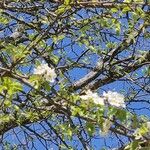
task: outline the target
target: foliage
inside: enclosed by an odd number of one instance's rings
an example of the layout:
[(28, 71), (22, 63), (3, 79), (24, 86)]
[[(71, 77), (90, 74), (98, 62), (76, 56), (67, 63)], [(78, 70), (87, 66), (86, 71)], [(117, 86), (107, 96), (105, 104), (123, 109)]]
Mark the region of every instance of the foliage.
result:
[(150, 6), (149, 1), (138, 0), (110, 1), (103, 1), (95, 0), (87, 1), (81, 0), (77, 1), (69, 0), (52, 0), (48, 1), (42, 0), (35, 1), (31, 0), (0, 1), (0, 122), (1, 148), (6, 150), (11, 149), (60, 149), (65, 150), (86, 149), (132, 149), (149, 148), (150, 132), (149, 120), (150, 112), (149, 108), (150, 88), (150, 38)]

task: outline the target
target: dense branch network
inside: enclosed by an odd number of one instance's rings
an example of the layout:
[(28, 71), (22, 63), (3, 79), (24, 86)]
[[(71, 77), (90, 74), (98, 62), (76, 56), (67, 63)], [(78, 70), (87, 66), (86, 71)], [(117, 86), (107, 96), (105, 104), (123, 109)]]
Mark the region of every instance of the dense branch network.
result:
[[(146, 2), (142, 1), (138, 2), (119, 1), (115, 2), (107, 1), (71, 1), (67, 0), (61, 1), (9, 1), (0, 1), (0, 11), (1, 15), (0, 22), (0, 78), (0, 115), (1, 119), (0, 124), (1, 146), (4, 147), (6, 143), (5, 134), (12, 132), (17, 138), (21, 146), (30, 147), (33, 143), (32, 138), (40, 141), (44, 148), (48, 149), (48, 142), (60, 148), (64, 147), (68, 149), (77, 146), (87, 150), (94, 145), (92, 140), (98, 138), (107, 140), (104, 133), (117, 140), (119, 144), (114, 147), (120, 147), (125, 150), (126, 145), (126, 141), (136, 143), (137, 147), (141, 145), (140, 141), (149, 141), (144, 137), (147, 131), (143, 120), (137, 116), (138, 112), (144, 108), (150, 111), (146, 105), (149, 106), (148, 94), (150, 93), (149, 84), (150, 47), (149, 34), (150, 14), (149, 9), (150, 5)], [(123, 83), (126, 87), (124, 94), (126, 97), (126, 106), (122, 108), (110, 105), (101, 93), (110, 89), (109, 85), (117, 83), (123, 89)], [(86, 94), (88, 90), (98, 99), (105, 100), (103, 106), (95, 104), (91, 97)], [(19, 140), (17, 133), (17, 129), (21, 131), (26, 137), (26, 145)], [(136, 100), (136, 103), (142, 102), (141, 108), (132, 105)], [(69, 143), (69, 141), (75, 141), (75, 145)], [(81, 97), (88, 97), (85, 102)], [(34, 125), (41, 128), (39, 130), (33, 127)], [(141, 132), (144, 127), (143, 136)], [(141, 135), (137, 137), (136, 132)], [(35, 137), (30, 136), (31, 132)], [(107, 147), (107, 142), (103, 145)], [(93, 93), (98, 91), (99, 94)], [(124, 125), (128, 122), (128, 126)], [(45, 141), (45, 144), (41, 141)]]

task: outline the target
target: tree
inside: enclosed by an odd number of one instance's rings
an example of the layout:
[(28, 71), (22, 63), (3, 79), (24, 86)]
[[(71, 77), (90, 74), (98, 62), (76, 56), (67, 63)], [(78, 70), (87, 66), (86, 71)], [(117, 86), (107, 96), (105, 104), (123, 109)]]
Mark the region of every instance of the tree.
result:
[(149, 138), (150, 94), (150, 51), (149, 53), (150, 45), (150, 8), (149, 1), (138, 0), (110, 1), (101, 1), (95, 0), (87, 1), (59, 0), (61, 1), (27, 0), (29, 1), (20, 0), (6, 1), (4, 0), (0, 2), (0, 103), (0, 123), (1, 149), (83, 149), (87, 150), (92, 149), (140, 149), (145, 148), (149, 149)]

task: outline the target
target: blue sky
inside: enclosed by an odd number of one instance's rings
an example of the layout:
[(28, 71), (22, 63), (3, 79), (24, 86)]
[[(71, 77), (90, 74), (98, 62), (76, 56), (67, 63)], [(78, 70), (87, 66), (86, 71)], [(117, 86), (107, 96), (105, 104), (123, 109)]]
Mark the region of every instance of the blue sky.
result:
[[(140, 88), (139, 87), (133, 84), (127, 83), (124, 81), (116, 81), (116, 82), (109, 84), (100, 88), (98, 91), (101, 95), (104, 91), (112, 90), (110, 91), (116, 91), (124, 93), (124, 95), (128, 95), (129, 89), (130, 88), (134, 89), (135, 91)], [(92, 141), (96, 148), (94, 149), (98, 150), (104, 146), (105, 144), (107, 145), (111, 145), (112, 147), (116, 147), (117, 145), (117, 139), (115, 139), (115, 136), (110, 134), (110, 137), (108, 137), (104, 138), (99, 136), (99, 133), (97, 133), (99, 139), (95, 140), (92, 140)], [(87, 69), (75, 68), (69, 71), (69, 73), (70, 77), (72, 81), (76, 81), (81, 78), (89, 72), (89, 70)], [(87, 49), (85, 45), (80, 45), (76, 43), (73, 45), (73, 49), (76, 53), (77, 55), (81, 55), (83, 51)], [(99, 58), (96, 54), (92, 53), (94, 54), (89, 55), (87, 62), (91, 62), (89, 66), (93, 67), (97, 62)], [(141, 39), (138, 40), (141, 41), (141, 45), (137, 46), (138, 49), (143, 50), (149, 50), (149, 41), (148, 39), (143, 42), (141, 37)], [(70, 46), (69, 46), (65, 48), (66, 56), (67, 57), (71, 59), (77, 57), (71, 50), (72, 47)], [(141, 103), (132, 103), (129, 105), (129, 109), (130, 111), (130, 107), (137, 107), (135, 108), (142, 107), (148, 107), (147, 104), (148, 103), (143, 103), (139, 102)], [(5, 136), (8, 141), (13, 144), (17, 143), (19, 141), (13, 136), (6, 136), (10, 134), (9, 133), (5, 135)], [(141, 109), (143, 110), (135, 110), (137, 111), (134, 111), (140, 115), (146, 114), (144, 115), (150, 116), (150, 111), (146, 109)], [(43, 147), (43, 146), (39, 140), (36, 140), (35, 143), (35, 147), (37, 147), (37, 150), (45, 149)], [(61, 45), (66, 45), (71, 42), (70, 39), (66, 38), (65, 38), (62, 43), (57, 43), (57, 46)], [(99, 45), (100, 49), (104, 49), (106, 47), (106, 43), (105, 42), (101, 42), (101, 45)], [(84, 10), (82, 10), (78, 13), (84, 17), (88, 17)], [(25, 73), (29, 71), (27, 70), (31, 67), (29, 66), (25, 66), (22, 71)], [(39, 129), (42, 130), (41, 126), (40, 125), (35, 123), (35, 125), (34, 127)], [(23, 137), (24, 137), (23, 133), (21, 132), (19, 136), (19, 138), (23, 141), (24, 141)], [(146, 95), (147, 96), (143, 96), (141, 99), (149, 100), (150, 96)], [(117, 40), (112, 37), (109, 37), (109, 39), (113, 42), (118, 42)], [(123, 20), (120, 20), (122, 24), (127, 25), (127, 24), (126, 20), (122, 19)], [(126, 52), (121, 54), (122, 56), (120, 57), (123, 57), (128, 54), (128, 56), (130, 52)], [(141, 70), (137, 70), (139, 71), (136, 71), (138, 75), (142, 75), (142, 74)], [(57, 150), (57, 148), (53, 145), (49, 146), (51, 147), (55, 150)], [(9, 35), (10, 33), (10, 31), (6, 30), (6, 34)], [(54, 52), (55, 56), (57, 54), (58, 56), (58, 51), (56, 51)], [(30, 18), (26, 19), (25, 19), (28, 23), (31, 18)], [(51, 45), (51, 41), (50, 39), (48, 44)], [(144, 94), (143, 90), (142, 92), (141, 90), (141, 94)], [(79, 16), (76, 16), (77, 19), (79, 19)], [(98, 42), (98, 39), (95, 39), (96, 42)], [(1, 32), (0, 36), (4, 36), (2, 34)], [(18, 130), (20, 129), (15, 129), (17, 133), (17, 130), (20, 131)], [(22, 17), (23, 14), (19, 15)], [(24, 16), (25, 18), (27, 17), (25, 16)], [(32, 31), (29, 32), (32, 33)], [(127, 140), (125, 139), (124, 139), (125, 141)], [(29, 150), (31, 148), (30, 146)], [(62, 64), (63, 66), (63, 61)], [(143, 46), (144, 44), (144, 48)]]

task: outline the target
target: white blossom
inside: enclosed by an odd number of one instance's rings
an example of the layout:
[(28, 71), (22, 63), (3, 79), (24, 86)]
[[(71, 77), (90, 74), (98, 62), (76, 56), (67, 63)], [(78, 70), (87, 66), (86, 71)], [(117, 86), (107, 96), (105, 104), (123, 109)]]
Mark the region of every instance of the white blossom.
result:
[(16, 31), (14, 32), (10, 35), (11, 38), (16, 39), (22, 36), (23, 34), (23, 33)]
[(122, 107), (125, 108), (126, 106), (124, 100), (124, 95), (121, 94), (116, 92), (109, 91), (107, 93), (105, 92), (103, 93), (103, 97), (104, 97), (106, 101), (107, 99), (107, 101), (110, 105), (118, 107)]
[(149, 120), (146, 124), (149, 130), (150, 130), (150, 122)]
[(49, 64), (46, 64), (42, 63), (42, 64), (38, 66), (38, 67), (34, 69), (34, 73), (35, 75), (39, 75), (44, 76), (44, 77), (47, 81), (54, 82), (56, 77), (57, 77), (56, 72), (55, 74), (55, 69), (50, 68), (48, 65)]
[(92, 99), (95, 104), (105, 105), (104, 104), (104, 99), (99, 96), (98, 95), (97, 93), (93, 93), (91, 90), (87, 90), (86, 93), (86, 95), (81, 95), (80, 98), (84, 100), (87, 100)]
[(48, 103), (48, 100), (44, 98), (39, 101), (42, 103)]
[(85, 95), (81, 95), (80, 98), (84, 100), (87, 100), (92, 99), (95, 104), (105, 105), (106, 104), (111, 104), (109, 105), (117, 107), (121, 107), (125, 108), (126, 106), (124, 100), (124, 95), (121, 94), (116, 92), (108, 91), (107, 93), (105, 92), (104, 91), (103, 96), (99, 96), (98, 94), (91, 91), (92, 90), (88, 90), (84, 93), (86, 93)]
[(106, 136), (108, 134), (109, 130), (112, 125), (112, 123), (109, 119), (105, 119), (105, 120), (102, 127), (100, 132), (102, 136)]
[(95, 104), (106, 105), (104, 103), (104, 99), (101, 97), (100, 97), (96, 99), (93, 99), (93, 100)]

